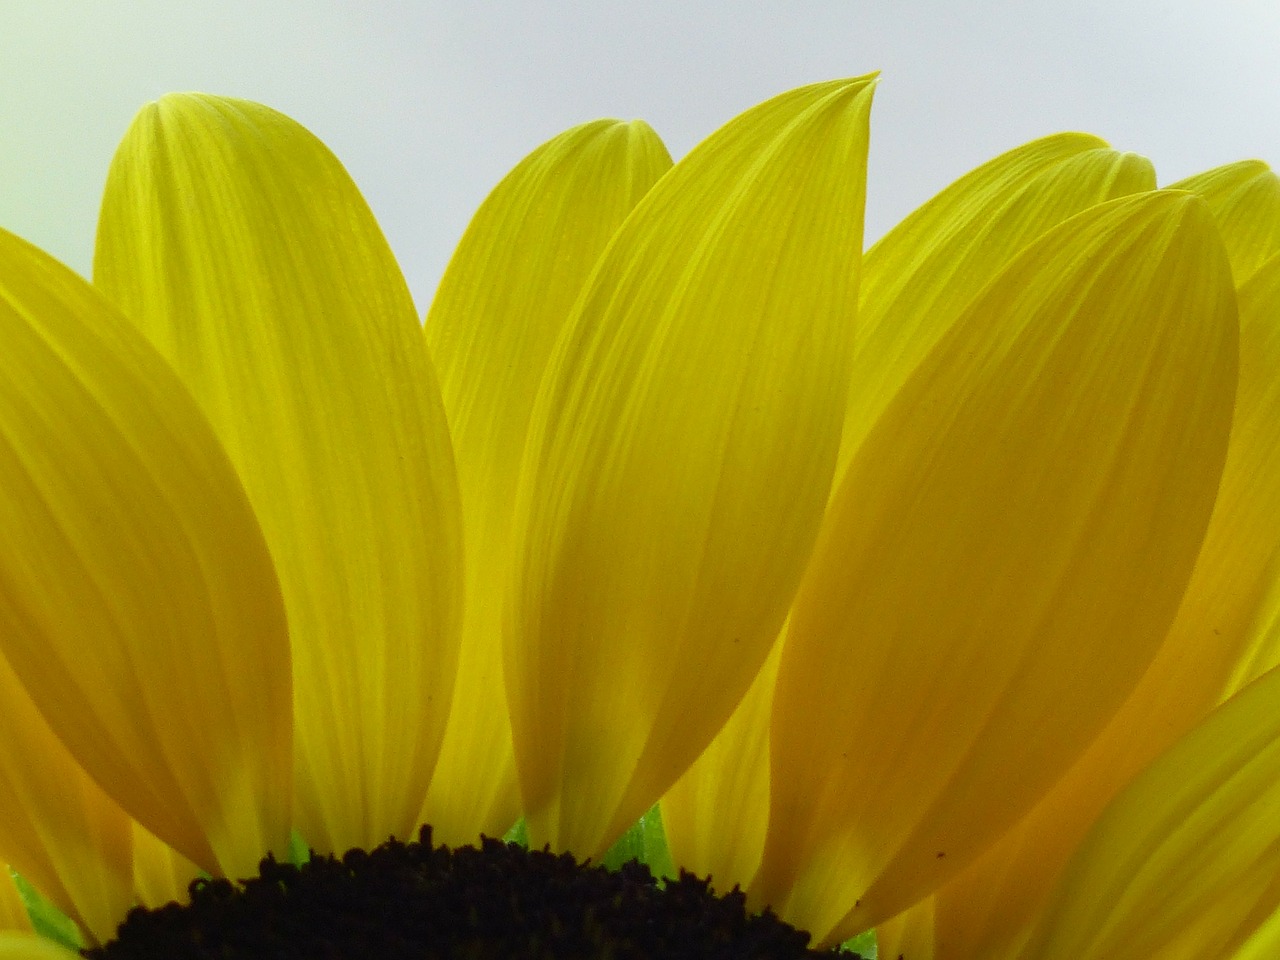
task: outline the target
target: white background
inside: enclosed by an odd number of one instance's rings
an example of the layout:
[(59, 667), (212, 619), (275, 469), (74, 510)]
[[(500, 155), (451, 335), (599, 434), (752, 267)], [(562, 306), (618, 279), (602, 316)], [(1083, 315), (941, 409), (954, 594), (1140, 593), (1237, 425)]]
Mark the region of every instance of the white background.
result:
[(87, 273), (101, 183), (114, 146), (139, 105), (167, 91), (197, 89), (261, 100), (303, 121), (336, 151), (368, 196), (424, 310), (454, 244), (486, 191), (527, 151), (564, 128), (597, 116), (642, 117), (654, 125), (677, 157), (733, 114), (780, 91), (806, 82), (883, 70), (874, 113), (867, 233), (869, 241), (964, 170), (1020, 142), (1061, 129), (1086, 129), (1154, 160), (1163, 182), (1248, 155), (1280, 162), (1280, 4), (1274, 0), (1046, 2), (863, 0), (612, 0), (514, 0), (431, 2), (404, 0), (0, 0), (0, 222)]

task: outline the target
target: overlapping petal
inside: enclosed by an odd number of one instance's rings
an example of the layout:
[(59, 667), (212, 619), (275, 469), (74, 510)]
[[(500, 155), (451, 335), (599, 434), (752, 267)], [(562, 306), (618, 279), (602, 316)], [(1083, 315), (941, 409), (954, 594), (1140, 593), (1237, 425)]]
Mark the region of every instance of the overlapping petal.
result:
[(97, 292), (73, 273), (15, 237), (0, 232), (0, 317), (6, 342), (0, 391), (0, 538), (8, 545), (0, 562), (0, 648), (52, 729), (92, 777), (128, 811), (209, 871), (250, 869), (267, 849), (283, 849), (289, 830), (290, 681), (288, 644), (280, 592), (260, 530), (231, 466), (200, 411), (160, 357)]
[[(1017, 147), (961, 178), (893, 229), (868, 252), (864, 270), (853, 373), (838, 470), (842, 470), (884, 408), (916, 366), (960, 316), (971, 299), (1024, 246), (1065, 219), (1097, 203), (1154, 187), (1154, 175), (1146, 159), (1110, 151), (1099, 139), (1083, 134), (1058, 134)], [(750, 885), (758, 862), (767, 816), (767, 727), (773, 687), (758, 680), (724, 729), (664, 801), (664, 817), (678, 861), (713, 876), (721, 889)]]
[[(0, 754), (0, 861), (5, 861), (39, 889), (43, 896), (100, 940), (111, 935), (132, 903), (130, 819), (90, 778), (49, 727), (6, 662), (0, 658), (0, 728), (5, 731), (6, 750)], [(4, 916), (22, 908), (20, 902), (0, 896), (0, 929), (13, 928)], [(18, 894), (6, 877), (0, 879), (6, 893)]]
[(967, 308), (974, 296), (1025, 246), (1062, 221), (1101, 202), (1155, 188), (1154, 170), (1145, 158), (1108, 149), (1103, 142), (1083, 134), (1061, 134), (1028, 143), (988, 162), (951, 185), (898, 225), (868, 251), (862, 288), (857, 345), (840, 463), (842, 472), (882, 412), (921, 361)]
[(766, 656), (810, 548), (834, 470), (856, 306), (871, 81), (865, 78), (801, 88), (748, 111), (696, 148), (643, 199), (606, 251), (552, 358), (531, 427), (517, 508), (517, 578), (505, 662), (517, 760), (532, 840), (597, 855), (668, 787), (722, 725)]
[[(1280, 651), (1273, 625), (1280, 608), (1275, 586), (1280, 578), (1280, 330), (1280, 261), (1274, 256), (1258, 269), (1233, 268), (1237, 280), (1247, 272), (1251, 277), (1239, 290), (1240, 332), (1239, 386), (1228, 456), (1205, 543), (1169, 634), (1139, 686), (1083, 757), (1027, 818), (943, 891), (936, 914), (941, 958), (1014, 955), (1057, 875), (1095, 817), (1126, 782), (1221, 699), (1280, 662)], [(1259, 234), (1258, 219), (1239, 220), (1236, 204), (1240, 189), (1212, 189), (1206, 197), (1230, 250), (1253, 250), (1237, 233)], [(1233, 165), (1183, 182), (1220, 186), (1223, 181), (1248, 172), (1248, 194), (1257, 195), (1261, 183), (1280, 196), (1280, 182), (1251, 165)], [(1272, 213), (1280, 220), (1280, 205)]]
[(1023, 953), (1027, 960), (1148, 960), (1154, 958), (1219, 955), (1263, 889), (1273, 885), (1280, 842), (1280, 671), (1271, 671), (1233, 697), (1149, 767), (1112, 802), (1073, 857)]
[(1218, 220), (1233, 268), (1237, 286), (1243, 285), (1264, 262), (1280, 249), (1280, 181), (1265, 162), (1255, 160), (1245, 160), (1215, 168), (1176, 182), (1169, 188), (1186, 190), (1204, 197)]
[(953, 873), (1031, 805), (1081, 752), (1145, 670), (1172, 619), (1204, 535), (1225, 456), (1236, 378), (1236, 307), (1229, 266), (1207, 207), (1185, 193), (1156, 193), (1093, 207), (1030, 244), (980, 295), (898, 393), (850, 463), (797, 598), (783, 652), (771, 731), (773, 793), (769, 832), (755, 894), (823, 938), (851, 934), (904, 908)]
[(323, 850), (372, 845), (414, 829), (448, 716), (456, 660), (462, 595), (460, 509), (444, 411), (410, 295), (375, 220), (338, 161), (308, 131), (272, 110), (242, 101), (189, 95), (167, 97), (140, 113), (113, 162), (106, 189), (95, 257), (95, 281), (155, 344), (194, 394), (235, 464), (264, 531), (283, 589), (293, 649), (298, 825), (309, 842)]
[(511, 513), (530, 414), (546, 362), (592, 267), (626, 215), (672, 163), (654, 131), (641, 122), (598, 121), (572, 129), (534, 151), (500, 183), (478, 211), (454, 255), (426, 319), (426, 330), (450, 423), (462, 495), (466, 541), (466, 610), (456, 692), (449, 726), (423, 815), (441, 842), (471, 843), (481, 833), (500, 837), (521, 813), (502, 674), (501, 618), (512, 538)]
[(724, 726), (700, 756), (663, 797), (661, 810), (672, 862), (696, 874), (709, 877), (718, 891), (728, 891), (735, 885), (745, 889), (756, 875), (762, 855), (769, 810), (769, 727), (782, 643), (779, 637), (755, 680)]
[(195, 865), (136, 822), (132, 832), (133, 862), (133, 891), (139, 904), (153, 908), (160, 907), (172, 901), (182, 903), (188, 901), (188, 885), (199, 870)]

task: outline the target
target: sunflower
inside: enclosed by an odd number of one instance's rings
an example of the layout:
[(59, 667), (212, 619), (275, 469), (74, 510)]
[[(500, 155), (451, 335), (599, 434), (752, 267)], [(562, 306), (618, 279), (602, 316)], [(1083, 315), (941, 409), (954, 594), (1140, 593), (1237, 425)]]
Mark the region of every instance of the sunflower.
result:
[[(177, 899), (194, 875), (246, 877), (298, 835), (321, 855), (408, 837), (424, 822), (453, 846), (501, 835), (521, 818), (531, 845), (598, 859), (660, 799), (672, 859), (833, 944), (878, 924), (885, 953), (915, 958), (1263, 956), (1276, 935), (1280, 719), (1275, 629), (1280, 336), (1280, 184), (1261, 163), (1235, 164), (1157, 191), (1150, 163), (1078, 133), (1039, 139), (974, 170), (861, 254), (872, 76), (794, 89), (735, 118), (676, 164), (644, 123), (603, 121), (573, 128), (532, 153), (489, 196), (464, 236), (423, 325), (369, 209), (337, 160), (298, 124), (258, 104), (199, 95), (168, 96), (140, 113), (111, 164), (90, 285), (22, 240), (0, 233), (0, 532), (1, 857), (99, 942), (110, 938), (131, 905)], [(0, 955), (46, 957), (59, 947), (11, 937)], [(15, 891), (4, 888), (0, 918), (23, 925)]]

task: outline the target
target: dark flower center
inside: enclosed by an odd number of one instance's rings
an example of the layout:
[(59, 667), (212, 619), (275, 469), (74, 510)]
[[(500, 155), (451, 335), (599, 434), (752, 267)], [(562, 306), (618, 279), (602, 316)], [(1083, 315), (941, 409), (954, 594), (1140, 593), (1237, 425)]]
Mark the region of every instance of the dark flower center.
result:
[(258, 877), (238, 883), (220, 879), (193, 881), (190, 905), (131, 910), (113, 942), (83, 953), (92, 960), (302, 960), (564, 960), (784, 960), (825, 955), (808, 949), (809, 936), (769, 914), (749, 916), (739, 890), (717, 898), (706, 883), (687, 873), (660, 884), (647, 867), (632, 861), (615, 871), (578, 863), (571, 855), (527, 850), (519, 845), (485, 838), (480, 847), (433, 847), (429, 827), (423, 827), (419, 842), (390, 842), (372, 851), (352, 850), (342, 857), (314, 856), (301, 866), (264, 859)]

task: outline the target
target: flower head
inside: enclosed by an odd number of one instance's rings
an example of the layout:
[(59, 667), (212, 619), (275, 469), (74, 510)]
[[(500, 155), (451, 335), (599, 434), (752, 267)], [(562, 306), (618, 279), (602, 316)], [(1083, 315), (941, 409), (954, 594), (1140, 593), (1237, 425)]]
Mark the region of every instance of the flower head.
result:
[[(0, 531), (0, 713), (13, 736), (0, 764), (0, 855), (98, 938), (108, 937), (134, 898), (163, 902), (198, 871), (244, 877), (265, 852), (285, 853), (293, 827), (320, 852), (371, 846), (430, 821), (453, 844), (501, 833), (522, 815), (533, 843), (596, 858), (661, 797), (674, 857), (832, 942), (876, 924), (908, 956), (968, 957), (1155, 956), (1179, 933), (1243, 944), (1275, 906), (1268, 872), (1277, 829), (1264, 816), (1276, 767), (1273, 692), (1275, 376), (1280, 185), (1261, 165), (1238, 165), (1159, 191), (1148, 163), (1081, 134), (1050, 137), (1010, 152), (958, 181), (861, 256), (871, 77), (801, 87), (744, 113), (675, 164), (643, 123), (587, 123), (539, 147), (496, 188), (464, 237), (423, 326), (374, 219), (336, 159), (301, 126), (259, 105), (198, 95), (168, 97), (141, 112), (110, 168), (91, 286), (22, 241), (0, 233)], [(1211, 878), (1177, 899), (1155, 895), (1174, 862), (1212, 838)], [(985, 927), (948, 918), (1004, 872), (1022, 886)]]

